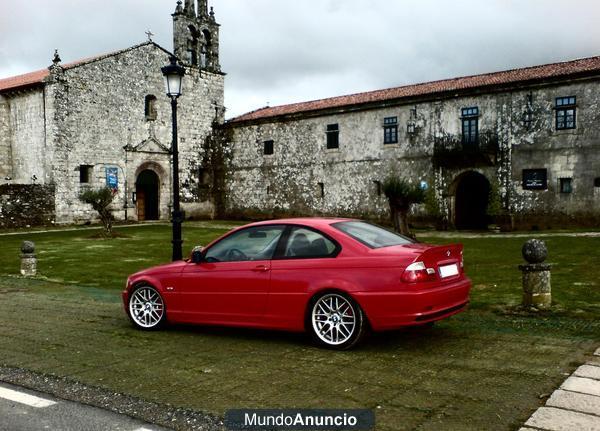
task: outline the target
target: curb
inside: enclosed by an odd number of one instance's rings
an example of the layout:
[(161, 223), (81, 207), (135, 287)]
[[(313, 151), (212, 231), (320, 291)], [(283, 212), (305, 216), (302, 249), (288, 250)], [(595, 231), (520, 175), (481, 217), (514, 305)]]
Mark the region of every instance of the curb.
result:
[(594, 353), (591, 359), (579, 367), (566, 379), (558, 389), (554, 391), (544, 406), (536, 410), (519, 431), (529, 431), (538, 430), (549, 431), (572, 430), (600, 431), (600, 347)]

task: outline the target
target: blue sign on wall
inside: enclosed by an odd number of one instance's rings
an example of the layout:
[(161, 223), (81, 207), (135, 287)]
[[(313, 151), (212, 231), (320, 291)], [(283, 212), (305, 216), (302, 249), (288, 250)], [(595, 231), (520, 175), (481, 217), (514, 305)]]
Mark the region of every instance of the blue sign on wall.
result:
[(107, 167), (105, 168), (106, 174), (106, 186), (109, 188), (113, 189), (117, 189), (118, 187), (118, 168), (116, 167)]

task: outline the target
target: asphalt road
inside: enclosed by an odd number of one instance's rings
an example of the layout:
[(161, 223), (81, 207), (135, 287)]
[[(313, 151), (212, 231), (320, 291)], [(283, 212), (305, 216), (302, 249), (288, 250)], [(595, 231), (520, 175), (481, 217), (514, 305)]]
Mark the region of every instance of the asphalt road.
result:
[(79, 431), (83, 430), (92, 431), (166, 431), (166, 429), (145, 423), (120, 414), (74, 402), (58, 399), (46, 394), (41, 393), (5, 383), (0, 383), (0, 431), (38, 431), (42, 430), (61, 431)]

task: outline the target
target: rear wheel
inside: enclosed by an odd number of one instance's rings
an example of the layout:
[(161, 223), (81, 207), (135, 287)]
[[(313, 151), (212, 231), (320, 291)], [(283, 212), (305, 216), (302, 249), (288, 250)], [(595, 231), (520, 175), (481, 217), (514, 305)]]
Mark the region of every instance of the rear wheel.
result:
[(330, 348), (342, 350), (351, 348), (361, 340), (366, 330), (363, 312), (360, 307), (352, 298), (345, 294), (336, 292), (332, 292), (323, 294), (315, 298), (311, 303), (309, 319), (307, 326), (313, 337), (320, 344)]
[(164, 302), (160, 294), (154, 287), (147, 285), (142, 285), (134, 289), (129, 299), (129, 304), (128, 308), (130, 317), (135, 326), (140, 329), (147, 330), (158, 329), (163, 325), (166, 317)]

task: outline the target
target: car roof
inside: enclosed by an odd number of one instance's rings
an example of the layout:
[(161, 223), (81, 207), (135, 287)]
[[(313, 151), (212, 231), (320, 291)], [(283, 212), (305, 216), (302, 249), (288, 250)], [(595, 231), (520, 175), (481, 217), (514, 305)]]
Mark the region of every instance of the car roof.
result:
[(300, 217), (298, 218), (290, 218), (276, 219), (257, 222), (246, 225), (243, 227), (252, 226), (256, 226), (278, 224), (293, 224), (304, 225), (317, 228), (330, 225), (334, 223), (346, 221), (357, 220), (349, 218), (329, 217)]

